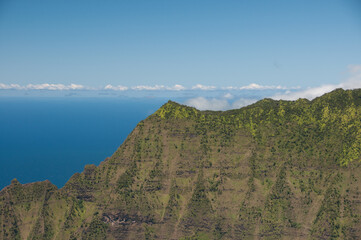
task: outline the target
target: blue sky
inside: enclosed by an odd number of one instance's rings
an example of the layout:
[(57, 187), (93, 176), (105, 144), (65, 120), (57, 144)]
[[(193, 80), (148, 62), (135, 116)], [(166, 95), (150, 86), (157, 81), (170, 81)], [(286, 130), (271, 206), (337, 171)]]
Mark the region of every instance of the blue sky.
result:
[(349, 78), (349, 69), (361, 63), (361, 5), (358, 0), (266, 1), (202, 1), (198, 0), (170, 1), (94, 1), (90, 0), (76, 1), (0, 0), (0, 85), (7, 89), (12, 84), (18, 84), (22, 88), (30, 84), (35, 89), (42, 84), (54, 84), (60, 88), (87, 88), (100, 89), (120, 86), (129, 89), (141, 86), (163, 86), (164, 90), (173, 90), (180, 86), (187, 89), (197, 86), (210, 86), (218, 88), (233, 87), (245, 87), (255, 84), (261, 86), (289, 88), (300, 87), (304, 89), (328, 84), (337, 85)]

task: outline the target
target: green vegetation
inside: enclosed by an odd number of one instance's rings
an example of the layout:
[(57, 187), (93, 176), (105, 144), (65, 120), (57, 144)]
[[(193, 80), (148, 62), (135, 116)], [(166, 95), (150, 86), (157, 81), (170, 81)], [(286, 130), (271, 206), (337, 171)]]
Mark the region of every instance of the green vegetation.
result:
[(106, 233), (108, 226), (107, 224), (101, 221), (98, 217), (99, 216), (95, 216), (89, 225), (89, 227), (85, 230), (83, 234), (82, 239), (93, 240), (97, 240), (106, 239)]
[(0, 192), (0, 240), (13, 239), (211, 239), (361, 239), (361, 90), (346, 91), (339, 89), (313, 100), (281, 101), (265, 99), (244, 108), (223, 112), (201, 111), (169, 101), (151, 116), (140, 122), (117, 151), (98, 166), (86, 165), (82, 173), (75, 173), (62, 189), (58, 189), (48, 181), (22, 185), (16, 179)]

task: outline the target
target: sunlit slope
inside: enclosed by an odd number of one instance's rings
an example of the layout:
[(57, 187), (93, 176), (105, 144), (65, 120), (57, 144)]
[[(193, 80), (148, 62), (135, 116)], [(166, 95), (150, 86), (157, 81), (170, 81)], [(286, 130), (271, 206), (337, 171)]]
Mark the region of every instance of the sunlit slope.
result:
[(280, 101), (265, 99), (245, 108), (223, 112), (201, 111), (172, 102), (168, 102), (152, 115), (140, 122), (116, 152), (99, 166), (89, 165), (85, 167), (84, 172), (75, 174), (61, 190), (48, 182), (21, 185), (16, 181), (0, 192), (0, 239), (306, 239), (361, 239), (361, 169), (360, 165), (361, 141), (361, 90), (346, 91), (339, 89), (314, 100)]

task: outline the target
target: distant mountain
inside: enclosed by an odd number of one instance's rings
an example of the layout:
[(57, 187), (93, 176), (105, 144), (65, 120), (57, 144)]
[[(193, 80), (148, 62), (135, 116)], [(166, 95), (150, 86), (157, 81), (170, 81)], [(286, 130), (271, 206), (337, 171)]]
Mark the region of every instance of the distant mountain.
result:
[(75, 173), (61, 190), (48, 181), (21, 185), (16, 179), (0, 192), (0, 239), (201, 239), (361, 239), (361, 90), (337, 90), (310, 101), (302, 99), (295, 101), (275, 101), (267, 98), (245, 108), (223, 112), (201, 111), (170, 101), (138, 125), (114, 154), (98, 166), (88, 164), (82, 173)]

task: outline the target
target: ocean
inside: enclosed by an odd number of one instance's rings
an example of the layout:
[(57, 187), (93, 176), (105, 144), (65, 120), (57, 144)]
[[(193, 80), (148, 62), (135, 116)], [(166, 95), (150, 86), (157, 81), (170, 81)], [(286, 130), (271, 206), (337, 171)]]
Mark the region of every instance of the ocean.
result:
[(38, 181), (49, 180), (60, 188), (75, 172), (82, 172), (85, 164), (93, 164), (97, 165), (107, 157), (112, 155), (138, 123), (154, 112), (168, 100), (156, 98), (142, 98), (138, 99), (124, 98), (91, 98), (61, 97), (57, 98), (31, 97), (1, 97), (0, 102), (0, 189), (10, 184), (11, 180), (15, 178), (23, 184)]

